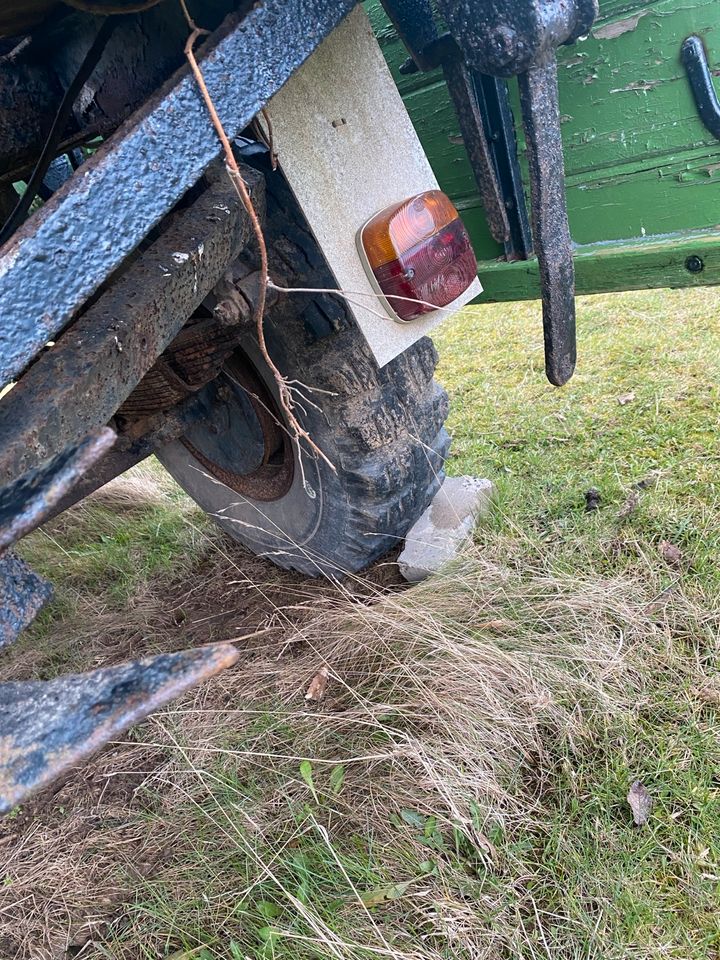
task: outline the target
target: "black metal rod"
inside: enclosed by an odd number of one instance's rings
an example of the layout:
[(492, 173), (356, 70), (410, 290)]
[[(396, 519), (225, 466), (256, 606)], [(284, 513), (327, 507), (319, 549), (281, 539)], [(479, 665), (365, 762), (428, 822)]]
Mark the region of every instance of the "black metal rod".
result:
[(521, 172), (518, 158), (514, 119), (510, 105), (506, 79), (475, 73), (473, 79), (479, 107), (502, 195), (511, 235), (504, 244), (506, 258), (510, 260), (527, 259), (533, 254), (532, 239)]
[(538, 258), (541, 283), (546, 374), (550, 382), (559, 387), (571, 378), (576, 362), (576, 345), (573, 255), (565, 198), (564, 162), (560, 127), (558, 122), (559, 110), (556, 61), (552, 59), (549, 63), (531, 69), (518, 77), (529, 164), (534, 247)]
[(477, 185), (491, 235), (498, 243), (505, 244), (510, 238), (510, 227), (502, 193), (495, 170), (478, 105), (472, 79), (466, 66), (460, 59), (449, 59), (443, 65), (444, 76), (454, 105), (464, 143)]
[(714, 86), (703, 41), (699, 36), (690, 36), (683, 43), (681, 49), (681, 59), (686, 70), (693, 94), (701, 120), (706, 128), (715, 138), (720, 139), (720, 102)]

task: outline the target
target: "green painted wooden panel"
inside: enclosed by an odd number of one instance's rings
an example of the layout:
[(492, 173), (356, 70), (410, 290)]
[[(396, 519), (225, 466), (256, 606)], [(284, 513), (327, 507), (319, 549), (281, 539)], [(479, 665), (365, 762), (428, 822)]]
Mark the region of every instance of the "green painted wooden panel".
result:
[[(693, 231), (685, 234), (673, 234), (666, 237), (647, 237), (634, 242), (588, 244), (578, 246), (575, 252), (576, 292), (580, 294), (608, 292), (653, 287), (690, 287), (717, 284), (720, 279), (720, 237), (717, 232)], [(497, 260), (479, 264), (484, 290), (481, 301), (493, 301), (533, 299), (540, 297), (540, 289), (537, 259), (509, 263)], [(692, 273), (685, 267), (688, 257), (699, 258), (703, 264), (702, 272)]]
[[(597, 256), (602, 244), (617, 242), (613, 263), (613, 281), (585, 269), (583, 287), (589, 293), (595, 281), (602, 290), (638, 285), (638, 262), (647, 273), (641, 285), (654, 286), (671, 281), (676, 285), (720, 282), (713, 253), (703, 274), (691, 275), (680, 264), (669, 279), (667, 270), (657, 269), (654, 256), (637, 258), (638, 245), (655, 243), (654, 238), (700, 230), (704, 252), (713, 245), (720, 218), (720, 144), (702, 125), (679, 57), (682, 40), (693, 32), (704, 37), (714, 73), (720, 76), (720, 2), (713, 0), (601, 0), (600, 16), (589, 38), (558, 51), (562, 129), (566, 163), (568, 209), (572, 235), (583, 263)], [(503, 253), (489, 236), (457, 124), (440, 71), (401, 77), (397, 68), (408, 55), (381, 11), (379, 0), (369, 0), (366, 4), (380, 43), (439, 182), (457, 204), (470, 231), (478, 258), (481, 278), (490, 267), (495, 278), (509, 265), (487, 263)], [(497, 297), (510, 297), (511, 291), (494, 279), (485, 285), (495, 288)], [(519, 119), (516, 83), (510, 83), (514, 114)], [(634, 266), (624, 271), (621, 250), (626, 248)], [(521, 163), (526, 177), (524, 141), (519, 132)], [(526, 297), (533, 284), (524, 285), (517, 295)], [(518, 279), (517, 267), (508, 274)]]

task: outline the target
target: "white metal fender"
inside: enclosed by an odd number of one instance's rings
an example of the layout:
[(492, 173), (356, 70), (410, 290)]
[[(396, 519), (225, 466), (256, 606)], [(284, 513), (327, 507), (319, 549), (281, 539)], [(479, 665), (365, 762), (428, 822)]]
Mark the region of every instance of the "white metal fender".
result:
[(373, 215), (394, 202), (439, 187), (362, 8), (358, 5), (271, 100), (267, 108), (273, 125), (274, 146), (281, 167), (336, 278), (338, 287), (354, 298), (350, 307), (380, 367), (398, 355), (483, 290), (477, 278), (464, 294), (448, 306), (403, 324), (392, 318), (367, 275), (356, 245), (356, 234)]

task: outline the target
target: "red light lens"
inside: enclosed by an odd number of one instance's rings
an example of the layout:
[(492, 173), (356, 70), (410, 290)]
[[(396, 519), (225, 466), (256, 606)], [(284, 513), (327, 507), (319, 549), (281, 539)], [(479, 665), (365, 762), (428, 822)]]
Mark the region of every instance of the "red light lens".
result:
[(390, 306), (400, 319), (407, 321), (451, 303), (464, 293), (476, 277), (477, 264), (467, 232), (450, 200), (441, 191), (429, 191), (384, 210), (371, 219), (361, 232), (360, 239), (369, 266), (380, 290), (388, 299)]

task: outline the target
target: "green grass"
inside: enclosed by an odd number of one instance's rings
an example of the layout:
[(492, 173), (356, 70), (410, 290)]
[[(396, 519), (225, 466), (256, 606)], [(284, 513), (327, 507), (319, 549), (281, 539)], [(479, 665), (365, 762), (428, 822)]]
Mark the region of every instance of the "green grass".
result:
[[(217, 701), (202, 696), (134, 731), (123, 763), (149, 772), (141, 790), (104, 825), (95, 823), (64, 869), (72, 883), (47, 874), (47, 897), (67, 905), (54, 921), (61, 932), (86, 914), (103, 915), (99, 892), (111, 877), (125, 889), (126, 904), (95, 937), (99, 956), (215, 960), (376, 960), (537, 960), (703, 960), (720, 957), (720, 685), (718, 681), (720, 394), (720, 292), (701, 290), (582, 298), (578, 305), (578, 370), (570, 384), (558, 391), (544, 380), (539, 305), (523, 304), (467, 308), (439, 331), (440, 379), (450, 392), (453, 448), (449, 471), (491, 477), (498, 487), (494, 510), (478, 527), (476, 552), (445, 577), (372, 605), (354, 605), (323, 594), (301, 628), (305, 643), (254, 649), (246, 667), (218, 681)], [(93, 603), (116, 612), (206, 547), (196, 513), (173, 493), (119, 516), (110, 507), (90, 507), (79, 522), (27, 541), (28, 559), (60, 583), (65, 606), (42, 623), (34, 639), (48, 640), (85, 586)], [(643, 781), (655, 802), (647, 825), (634, 827), (625, 797), (634, 779)], [(141, 851), (164, 850), (161, 869), (138, 878), (136, 846), (112, 839), (125, 827), (142, 840)], [(317, 708), (302, 699), (308, 683), (323, 661), (332, 670), (328, 701)], [(599, 509), (586, 513), (585, 492), (593, 486), (601, 495)], [(19, 903), (25, 892), (19, 872), (10, 878)], [(31, 914), (8, 914), (18, 930)], [(633, 493), (638, 505), (622, 511)]]
[[(712, 289), (697, 291), (656, 291), (581, 298), (578, 302), (578, 366), (572, 381), (560, 390), (551, 386), (543, 377), (542, 337), (539, 304), (517, 304), (470, 308), (443, 329), (437, 339), (442, 358), (438, 375), (453, 398), (449, 426), (454, 438), (450, 472), (487, 475), (497, 482), (500, 509), (496, 515), (500, 527), (516, 533), (523, 548), (540, 551), (565, 568), (577, 569), (579, 559), (599, 570), (634, 565), (640, 553), (654, 557), (661, 541), (668, 540), (684, 551), (687, 578), (715, 591), (720, 585), (720, 567), (716, 561), (720, 544), (718, 424), (720, 420), (720, 293)], [(628, 524), (618, 522), (617, 512), (637, 482), (653, 482)], [(584, 494), (592, 486), (603, 496), (600, 512), (586, 515)], [(622, 406), (617, 399), (632, 393), (636, 398)]]
[(156, 461), (147, 461), (117, 483), (115, 493), (83, 504), (30, 535), (19, 544), (18, 551), (39, 574), (49, 578), (54, 588), (53, 600), (12, 648), (12, 666), (24, 677), (30, 674), (45, 680), (62, 673), (87, 670), (88, 649), (98, 631), (118, 636), (118, 643), (123, 645), (132, 629), (158, 634), (158, 649), (167, 644), (169, 630), (161, 628), (156, 618), (166, 612), (161, 609), (163, 595), (168, 585), (176, 585), (198, 565), (215, 543), (214, 524), (187, 498)]
[[(559, 391), (544, 381), (539, 306), (522, 304), (469, 309), (439, 334), (440, 378), (453, 398), (449, 426), (454, 438), (450, 472), (488, 475), (498, 482), (498, 508), (477, 539), (493, 548), (499, 542), (515, 564), (540, 558), (556, 571), (636, 572), (661, 588), (680, 583), (685, 591), (700, 593), (709, 609), (717, 610), (720, 582), (720, 515), (718, 508), (720, 445), (720, 291), (660, 291), (582, 298), (578, 304), (578, 367), (573, 380)], [(597, 751), (554, 784), (545, 829), (524, 856), (540, 908), (566, 915), (549, 948), (553, 956), (601, 957), (662, 956), (702, 958), (720, 953), (720, 731), (716, 710), (702, 708), (675, 680), (653, 675), (642, 709), (613, 737), (599, 739)], [(650, 830), (638, 831), (617, 816), (633, 770), (658, 798)], [(617, 516), (637, 483), (646, 483), (636, 508), (626, 520)], [(660, 544), (667, 540), (682, 550), (681, 568), (665, 563)], [(594, 486), (601, 494), (600, 510), (587, 513), (584, 493)], [(715, 649), (696, 654), (715, 672)], [(635, 397), (622, 405), (617, 399), (632, 393)]]
[[(62, 517), (51, 527), (35, 534), (29, 544), (21, 547), (38, 571), (53, 581), (63, 594), (81, 590), (121, 609), (143, 584), (155, 577), (177, 569), (178, 564), (197, 553), (197, 523), (203, 524), (203, 514), (192, 507), (179, 489), (170, 483), (163, 484), (162, 497), (151, 503), (139, 496), (136, 507), (125, 503), (119, 511), (113, 503), (93, 503), (72, 514), (70, 519)], [(158, 464), (145, 464), (137, 477), (147, 476), (152, 482), (161, 471)]]

